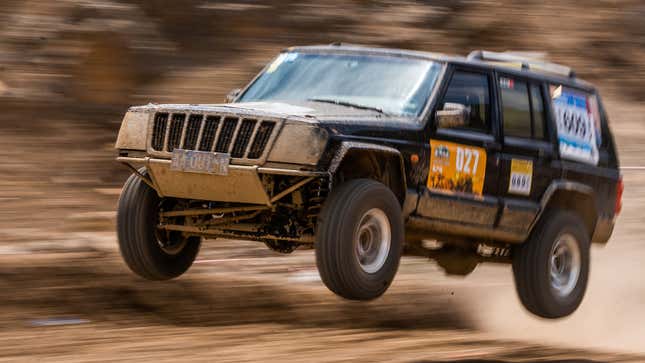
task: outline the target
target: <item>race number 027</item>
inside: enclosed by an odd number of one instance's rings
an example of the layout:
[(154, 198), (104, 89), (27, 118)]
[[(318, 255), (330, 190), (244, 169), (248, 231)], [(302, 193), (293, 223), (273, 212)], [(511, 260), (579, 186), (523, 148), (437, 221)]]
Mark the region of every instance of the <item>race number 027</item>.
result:
[(474, 174), (476, 173), (479, 160), (479, 152), (480, 151), (468, 148), (457, 147), (456, 158), (456, 168), (457, 172), (469, 174)]

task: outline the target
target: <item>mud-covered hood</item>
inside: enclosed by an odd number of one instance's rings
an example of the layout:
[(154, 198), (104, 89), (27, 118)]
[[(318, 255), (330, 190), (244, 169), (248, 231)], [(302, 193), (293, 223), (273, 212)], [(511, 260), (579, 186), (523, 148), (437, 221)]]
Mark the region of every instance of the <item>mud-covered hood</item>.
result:
[(301, 102), (291, 102), (287, 103), (281, 102), (257, 102), (237, 103), (227, 104), (226, 106), (234, 108), (264, 111), (281, 113), (287, 116), (295, 116), (315, 118), (319, 118), (336, 117), (340, 118), (345, 117), (369, 117), (382, 116), (376, 111), (363, 109), (320, 102), (310, 102), (305, 101)]
[(319, 102), (255, 102), (220, 104), (151, 104), (144, 106), (131, 107), (130, 111), (141, 112), (171, 111), (193, 113), (202, 112), (206, 113), (231, 112), (238, 114), (261, 117), (294, 118), (311, 122), (319, 122), (323, 123), (330, 122), (334, 123), (338, 122), (367, 123), (390, 121), (410, 121), (409, 118), (384, 115), (376, 111)]

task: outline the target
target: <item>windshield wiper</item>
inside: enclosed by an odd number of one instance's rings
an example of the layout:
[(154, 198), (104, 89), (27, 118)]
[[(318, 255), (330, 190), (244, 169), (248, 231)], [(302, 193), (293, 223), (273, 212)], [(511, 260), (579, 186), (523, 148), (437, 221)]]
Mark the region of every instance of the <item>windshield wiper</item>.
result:
[(384, 115), (390, 115), (382, 109), (377, 107), (370, 106), (358, 104), (346, 101), (335, 99), (321, 98), (314, 97), (306, 99), (308, 101), (328, 103), (355, 108), (360, 109), (376, 111), (377, 112)]

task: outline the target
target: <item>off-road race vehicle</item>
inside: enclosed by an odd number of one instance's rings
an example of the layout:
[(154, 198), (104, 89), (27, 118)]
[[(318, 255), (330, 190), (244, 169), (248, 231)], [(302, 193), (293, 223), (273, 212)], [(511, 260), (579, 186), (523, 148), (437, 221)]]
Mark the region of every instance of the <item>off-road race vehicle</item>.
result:
[(600, 97), (594, 87), (576, 77), (568, 67), (511, 54), (475, 51), (465, 58), (429, 53), (334, 44), (285, 49), (243, 89), (231, 92), (225, 105), (150, 105), (130, 108), (125, 116), (117, 139), (118, 159), (134, 171), (123, 188), (118, 207), (118, 240), (123, 259), (136, 274), (155, 281), (178, 277), (193, 264), (202, 240), (216, 237), (261, 241), (273, 250), (287, 254), (298, 248), (314, 248), (318, 270), (326, 287), (347, 299), (368, 300), (380, 297), (391, 284), (403, 253), (431, 257), (449, 274), (469, 275), (480, 262), (512, 263), (517, 293), (524, 306), (532, 313), (549, 319), (570, 315), (581, 303), (588, 280), (590, 243), (607, 243), (621, 206), (622, 184), (614, 143)]

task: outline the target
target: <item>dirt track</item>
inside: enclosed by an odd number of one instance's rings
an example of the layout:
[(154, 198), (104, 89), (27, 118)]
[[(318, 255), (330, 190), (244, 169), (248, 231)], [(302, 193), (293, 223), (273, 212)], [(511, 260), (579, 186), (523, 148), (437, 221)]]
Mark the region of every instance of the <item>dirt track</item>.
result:
[[(127, 171), (112, 164), (113, 130), (91, 126), (83, 114), (64, 120), (37, 118), (28, 127), (9, 115), (1, 122), (0, 143), (3, 147), (0, 163), (0, 224), (0, 361), (102, 361), (106, 360), (203, 361), (391, 361), (414, 362), (470, 361), (507, 362), (526, 361), (645, 362), (645, 318), (642, 311), (645, 291), (640, 282), (645, 251), (640, 238), (645, 229), (639, 207), (645, 202), (642, 173), (626, 172), (625, 210), (610, 246), (593, 250), (593, 270), (588, 294), (580, 310), (573, 317), (557, 322), (542, 322), (524, 313), (515, 296), (509, 268), (500, 266), (480, 266), (468, 279), (448, 278), (433, 264), (421, 259), (405, 258), (394, 285), (383, 298), (367, 304), (342, 301), (327, 291), (317, 277), (312, 253), (306, 250), (284, 258), (257, 244), (234, 241), (206, 241), (198, 263), (182, 279), (165, 283), (148, 283), (131, 275), (118, 256), (113, 231), (115, 201)], [(631, 132), (628, 121), (617, 137), (628, 140), (623, 164), (639, 162), (630, 148), (638, 149), (639, 134)], [(118, 121), (118, 114), (92, 115)]]
[[(607, 361), (636, 362), (645, 360), (644, 355), (608, 353), (496, 338), (494, 334), (478, 331), (463, 301), (472, 297), (473, 284), (432, 282), (422, 276), (440, 276), (440, 272), (424, 261), (406, 259), (395, 285), (385, 298), (369, 304), (343, 302), (329, 294), (316, 278), (311, 253), (302, 253), (291, 258), (271, 257), (199, 264), (185, 277), (175, 282), (156, 284), (143, 282), (127, 273), (112, 253), (60, 253), (54, 254), (5, 256), (1, 258), (0, 287), (7, 298), (0, 327), (0, 360), (33, 361), (38, 359), (62, 361), (133, 360), (174, 361), (180, 360), (215, 361), (381, 361), (434, 362), (459, 359), (487, 359), (492, 362), (581, 359), (603, 362)], [(38, 326), (46, 318), (83, 319), (79, 325)], [(217, 251), (210, 251), (209, 257), (222, 258)]]

